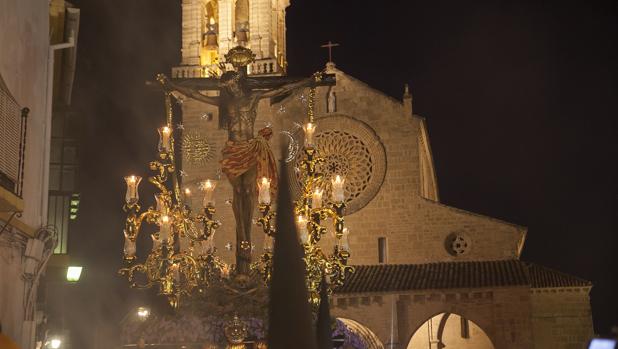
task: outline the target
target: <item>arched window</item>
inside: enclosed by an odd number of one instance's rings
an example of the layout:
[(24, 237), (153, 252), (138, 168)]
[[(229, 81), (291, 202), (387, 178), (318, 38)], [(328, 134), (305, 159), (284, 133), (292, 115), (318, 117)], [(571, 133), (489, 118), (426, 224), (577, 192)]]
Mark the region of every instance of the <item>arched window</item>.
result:
[(249, 39), (249, 0), (237, 0), (235, 6), (235, 37), (238, 43), (243, 45), (247, 43)]
[(218, 53), (218, 27), (219, 21), (218, 0), (202, 0), (201, 12), (200, 16), (201, 20), (201, 39), (200, 62), (201, 66), (208, 66), (217, 63)]

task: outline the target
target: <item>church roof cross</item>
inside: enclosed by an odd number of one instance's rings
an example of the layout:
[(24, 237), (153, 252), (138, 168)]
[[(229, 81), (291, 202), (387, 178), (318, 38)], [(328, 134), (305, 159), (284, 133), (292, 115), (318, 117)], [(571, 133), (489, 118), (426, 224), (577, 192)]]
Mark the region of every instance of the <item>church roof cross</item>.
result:
[(341, 45), (337, 43), (333, 43), (329, 40), (327, 44), (321, 45), (322, 48), (328, 48), (329, 54), (329, 62), (333, 62), (332, 57), (332, 48), (335, 47), (339, 46)]

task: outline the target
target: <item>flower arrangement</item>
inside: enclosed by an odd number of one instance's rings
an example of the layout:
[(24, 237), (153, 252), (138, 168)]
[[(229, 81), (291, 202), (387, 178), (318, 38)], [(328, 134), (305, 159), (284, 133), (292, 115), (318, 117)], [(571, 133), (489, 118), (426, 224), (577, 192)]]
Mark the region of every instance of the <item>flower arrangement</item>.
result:
[(333, 334), (333, 338), (343, 337), (343, 348), (348, 348), (350, 347), (356, 349), (366, 349), (367, 347), (362, 338), (356, 333), (350, 330), (343, 322), (338, 319), (335, 319), (335, 322)]
[[(131, 321), (124, 324), (122, 331), (122, 343), (127, 344), (138, 343), (142, 338), (146, 343), (153, 344), (203, 343), (206, 349), (218, 345), (225, 345), (226, 341), (224, 333), (224, 327), (229, 318), (222, 316), (201, 316), (193, 313), (177, 314), (172, 316), (151, 316), (147, 321)], [(343, 339), (343, 348), (368, 349), (362, 337), (348, 328), (340, 319), (333, 319), (333, 338)], [(248, 331), (248, 339), (257, 340), (265, 340), (267, 332), (267, 323), (262, 319), (251, 317), (241, 317), (242, 321), (246, 324)]]

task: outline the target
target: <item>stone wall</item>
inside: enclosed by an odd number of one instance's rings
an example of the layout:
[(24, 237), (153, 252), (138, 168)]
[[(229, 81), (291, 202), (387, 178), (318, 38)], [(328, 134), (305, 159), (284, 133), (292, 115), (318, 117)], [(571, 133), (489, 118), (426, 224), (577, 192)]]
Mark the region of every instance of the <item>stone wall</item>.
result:
[(505, 349), (519, 349), (534, 348), (533, 344), (530, 305), (530, 291), (528, 287), (511, 287), (509, 288), (459, 290), (439, 290), (420, 292), (411, 292), (386, 295), (376, 294), (367, 294), (336, 296), (332, 303), (332, 311), (333, 315), (354, 320), (364, 325), (377, 334), (384, 344), (390, 343), (392, 337), (396, 348), (406, 348), (415, 332), (428, 320), (438, 314), (445, 313), (457, 314), (473, 322), (485, 332), (496, 348)]
[[(181, 65), (186, 67), (174, 67), (172, 77), (199, 77), (204, 76), (205, 72), (201, 66), (200, 57), (205, 25), (203, 7), (212, 1), (219, 12), (216, 24), (218, 31), (218, 56), (222, 62), (225, 54), (237, 44), (234, 38), (234, 32), (236, 28), (235, 8), (236, 0), (182, 0), (182, 47), (181, 52), (182, 56)], [(286, 65), (285, 10), (289, 5), (289, 1), (249, 0), (249, 40), (246, 46), (253, 51), (260, 62), (274, 65), (273, 71), (263, 71), (254, 67), (254, 73), (271, 74), (281, 74)]]
[(473, 322), (462, 317), (456, 314), (447, 313), (443, 313), (433, 317), (427, 321), (413, 334), (412, 338), (408, 344), (407, 349), (447, 348), (468, 349), (495, 349), (486, 333), (478, 326)]
[[(335, 113), (326, 113), (328, 86), (317, 89), (316, 112), (319, 134), (320, 130), (320, 118), (336, 115), (345, 116), (368, 125), (375, 132), (386, 152), (386, 174), (377, 195), (360, 210), (347, 216), (346, 223), (351, 232), (350, 237), (353, 264), (374, 264), (378, 262), (378, 238), (383, 237), (387, 239), (388, 263), (417, 263), (460, 260), (493, 260), (518, 258), (525, 234), (525, 228), (443, 205), (421, 196), (421, 179), (419, 154), (423, 154), (425, 161), (425, 177), (433, 175), (433, 166), (428, 155), (428, 139), (423, 140), (427, 145), (420, 145), (420, 134), (426, 134), (424, 120), (420, 117), (407, 114), (404, 104), (377, 91), (338, 70), (334, 70), (338, 81), (334, 88), (337, 98), (337, 109)], [(186, 182), (196, 182), (201, 179), (216, 177), (219, 168), (220, 152), (227, 138), (226, 131), (217, 129), (218, 119), (216, 108), (191, 100), (186, 100), (183, 104), (184, 133), (197, 132), (212, 145), (211, 160), (202, 165), (193, 165), (185, 161), (184, 166), (188, 176)], [(259, 104), (256, 130), (268, 124), (272, 125), (276, 134), (285, 131), (299, 135), (298, 124), (306, 123), (306, 108), (302, 101), (306, 99), (307, 91), (302, 91), (279, 104), (270, 105), (266, 99)], [(234, 251), (228, 251), (223, 247), (229, 242), (234, 242), (234, 222), (231, 206), (225, 203), (232, 198), (231, 188), (225, 177), (221, 177), (216, 193), (218, 216), (224, 224), (215, 239), (218, 247), (229, 261)], [(455, 255), (446, 248), (447, 238), (457, 233), (466, 239), (468, 246), (463, 254)], [(256, 226), (253, 234), (256, 252), (261, 251), (262, 231)], [(276, 136), (270, 143), (278, 157), (280, 140)], [(350, 124), (343, 122), (337, 128), (352, 132)], [(332, 246), (333, 240), (329, 236), (323, 241), (326, 247)], [(435, 185), (428, 179), (427, 189), (430, 193)], [(211, 122), (204, 116), (210, 113), (212, 117)]]
[(535, 289), (531, 296), (532, 304), (532, 320), (535, 348), (575, 349), (586, 348), (587, 343), (593, 335), (593, 327), (589, 296), (589, 288), (555, 288), (551, 289)]

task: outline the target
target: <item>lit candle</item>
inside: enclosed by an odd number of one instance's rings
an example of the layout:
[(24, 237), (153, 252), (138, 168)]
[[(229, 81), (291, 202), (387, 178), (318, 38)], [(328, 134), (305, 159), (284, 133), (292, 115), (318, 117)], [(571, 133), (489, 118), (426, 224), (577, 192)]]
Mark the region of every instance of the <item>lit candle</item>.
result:
[(172, 222), (171, 221), (170, 217), (166, 215), (162, 215), (160, 218), (160, 226), (159, 237), (161, 241), (162, 242), (166, 242), (170, 239), (171, 227)]
[(314, 136), (317, 125), (313, 123), (309, 122), (303, 126), (303, 129), (305, 133), (305, 143), (304, 143), (306, 147), (313, 147), (314, 145)]
[(164, 126), (158, 129), (158, 130), (160, 138), (159, 140), (159, 144), (158, 148), (160, 152), (170, 152), (171, 148), (171, 135), (172, 131), (170, 127), (166, 126)]
[(142, 178), (139, 176), (132, 175), (124, 177), (127, 187), (125, 199), (128, 205), (136, 205), (139, 200), (138, 188)]
[(322, 204), (322, 200), (323, 190), (319, 188), (316, 188), (312, 194), (312, 207), (315, 208), (321, 208)]
[(309, 241), (308, 240), (307, 218), (301, 215), (297, 217), (297, 228), (298, 230), (301, 243), (305, 244)]
[(344, 193), (344, 189), (345, 179), (339, 175), (337, 175), (332, 178), (331, 182), (332, 186), (332, 201), (336, 203), (341, 203), (343, 202), (345, 198)]
[(168, 208), (166, 203), (164, 194), (160, 193), (159, 194), (155, 194), (156, 210), (158, 212), (162, 214), (162, 215), (166, 215), (168, 212)]
[(176, 263), (175, 263), (170, 266), (170, 268), (175, 282), (180, 282), (180, 268), (178, 264)]
[(258, 182), (258, 202), (261, 204), (269, 205), (271, 201), (270, 194), (270, 185), (271, 181), (270, 179), (266, 177), (262, 177)]
[(213, 193), (216, 186), (216, 182), (213, 180), (208, 179), (202, 182), (201, 187), (204, 193), (203, 203), (203, 207), (214, 206), (214, 204)]
[(191, 206), (192, 204), (192, 193), (190, 189), (191, 188), (185, 188), (184, 191), (184, 200), (186, 205)]
[(221, 269), (221, 273), (222, 277), (227, 278), (229, 277), (230, 271), (230, 267), (226, 264), (224, 264)]
[(135, 256), (136, 252), (136, 243), (135, 241), (130, 239), (126, 232), (124, 234), (125, 238), (124, 247), (124, 251), (125, 257), (127, 257), (131, 258)]
[(342, 233), (343, 233), (341, 240), (341, 247), (343, 251), (345, 251), (349, 252), (350, 248), (349, 245), (349, 241), (348, 236), (349, 238), (349, 232), (348, 228), (344, 228)]

